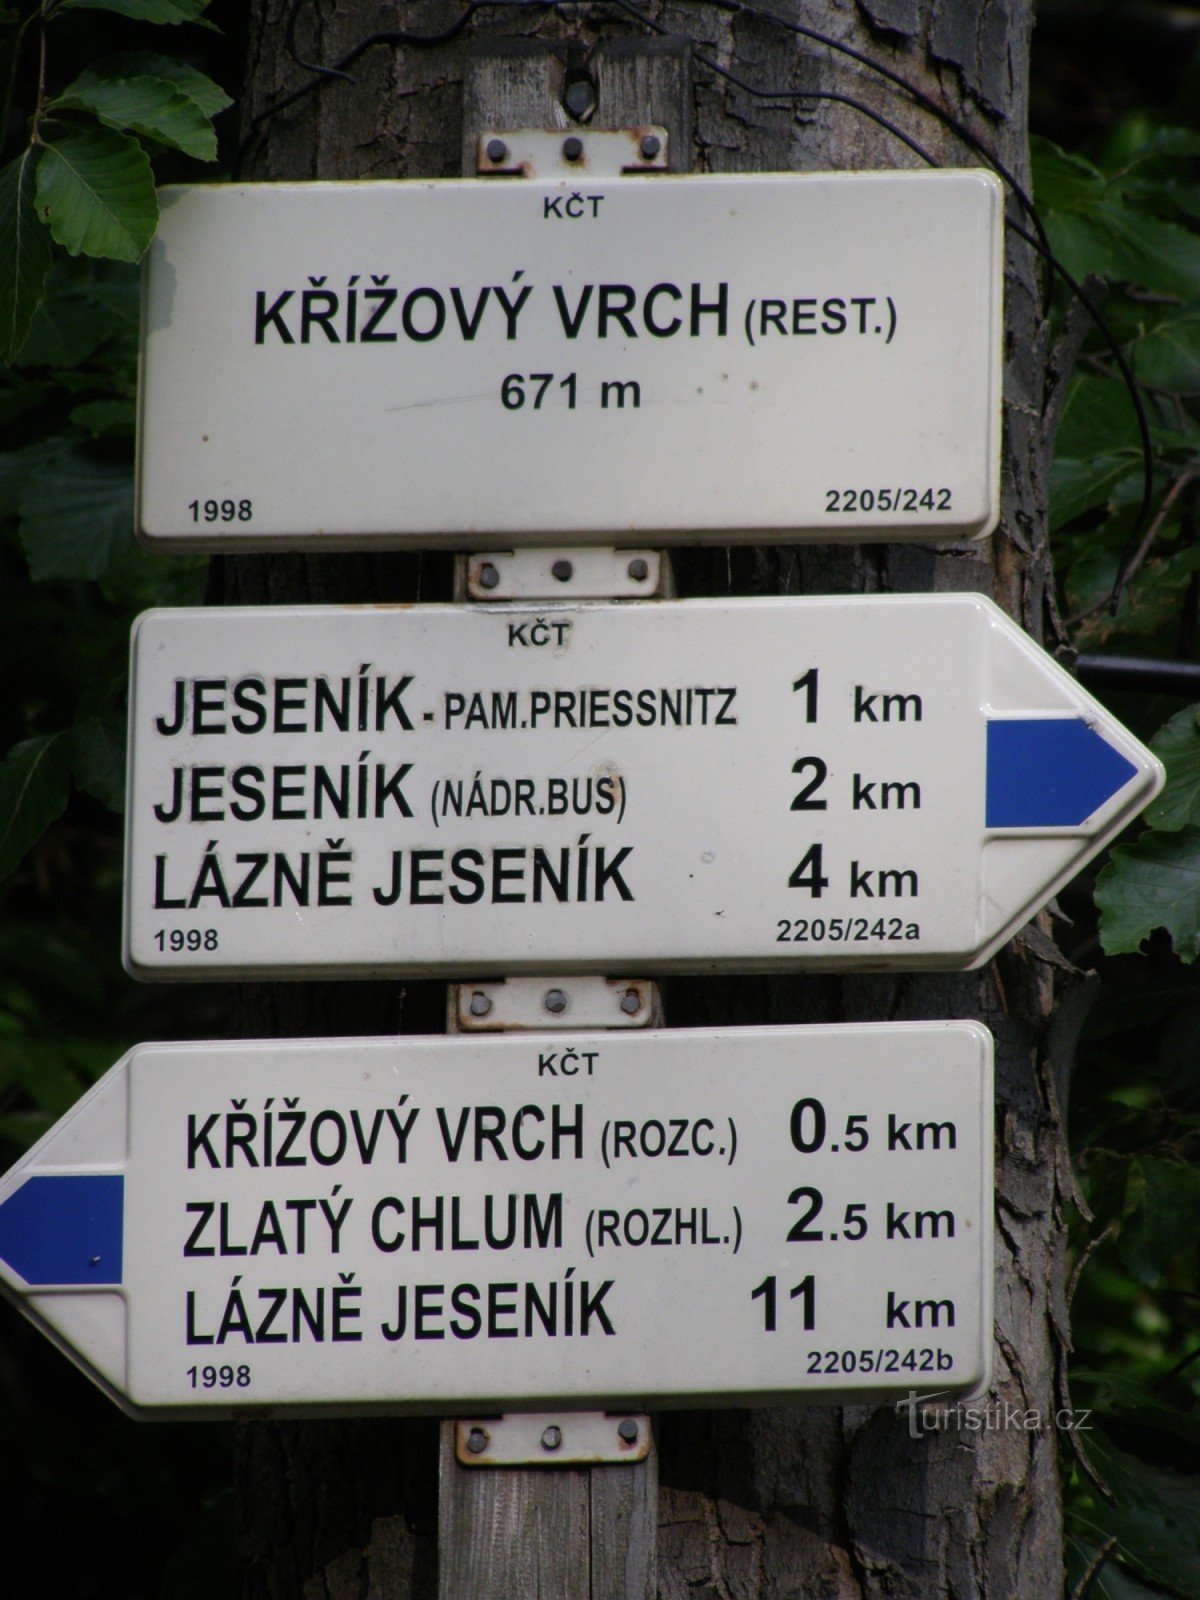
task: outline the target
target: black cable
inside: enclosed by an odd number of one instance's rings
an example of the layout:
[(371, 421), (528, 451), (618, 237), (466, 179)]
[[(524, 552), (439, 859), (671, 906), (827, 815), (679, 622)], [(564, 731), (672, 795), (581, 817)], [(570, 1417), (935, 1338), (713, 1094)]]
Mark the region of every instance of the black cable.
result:
[(303, 0), (291, 0), (288, 11), (285, 29), (285, 41), (289, 57), (301, 68), (321, 77), (337, 79), (353, 84), (356, 82), (350, 74), (342, 70), (306, 60), (300, 55), (295, 36), (298, 14)]
[(563, 0), (470, 0), (455, 21), (439, 32), (427, 34), (404, 29), (384, 30), (367, 36), (360, 40), (332, 66), (305, 61), (299, 55), (294, 43), (296, 15), (303, 0), (292, 0), (285, 36), (290, 56), (301, 67), (313, 73), (311, 79), (272, 104), (252, 118), (235, 154), (231, 167), (232, 176), (236, 179), (248, 152), (262, 126), (312, 92), (333, 80), (354, 81), (347, 70), (368, 51), (378, 45), (433, 47), (451, 42), (463, 32), (477, 12), (494, 9), (523, 10), (557, 10), (562, 8)]
[(1052, 253), (1043, 252), (1039, 242), (1018, 224), (1010, 220), (1009, 226), (1044, 257), (1052, 271), (1058, 274), (1082, 306), (1105, 341), (1117, 365), (1134, 409), (1139, 431), (1143, 465), (1143, 481), (1142, 498), (1133, 527), (1120, 556), (1109, 604), (1110, 614), (1115, 616), (1124, 579), (1142, 530), (1149, 516), (1153, 493), (1153, 450), (1148, 420), (1135, 377), (1108, 322), (1082, 286)]
[[(1153, 452), (1148, 421), (1136, 380), (1106, 319), (1080, 284), (1058, 259), (1032, 200), (1006, 166), (965, 125), (900, 74), (842, 42), (813, 29), (736, 0), (704, 0), (729, 14), (751, 16), (823, 45), (846, 56), (893, 84), (950, 130), (994, 169), (1034, 224), (1036, 238), (1014, 220), (1006, 218), (1008, 226), (1045, 260), (1052, 273), (1058, 275), (1084, 308), (1114, 357), (1133, 406), (1139, 432), (1143, 465), (1142, 500), (1130, 534), (1120, 556), (1110, 602), (1110, 613), (1115, 614), (1126, 572), (1149, 514), (1153, 496)], [(874, 109), (849, 97), (819, 91), (758, 91), (715, 62), (701, 55), (693, 44), (693, 54), (700, 64), (758, 98), (805, 98), (837, 100), (859, 111), (894, 135), (932, 167), (940, 165), (931, 154)], [(669, 30), (641, 13), (631, 0), (613, 0), (614, 4), (662, 35)]]
[(1142, 658), (1081, 654), (1076, 659), (1074, 667), (1076, 677), (1085, 685), (1134, 692), (1173, 695), (1193, 700), (1200, 698), (1200, 663), (1193, 663)]
[[(806, 38), (848, 58), (891, 83), (951, 131), (972, 151), (996, 171), (1030, 218), (1045, 250), (1051, 253), (1051, 245), (1031, 198), (1004, 163), (956, 117), (893, 69), (845, 43), (817, 30), (738, 0), (702, 0), (706, 4), (732, 15), (743, 14), (779, 27), (800, 37)], [(617, 0), (625, 10), (636, 10), (625, 0)]]

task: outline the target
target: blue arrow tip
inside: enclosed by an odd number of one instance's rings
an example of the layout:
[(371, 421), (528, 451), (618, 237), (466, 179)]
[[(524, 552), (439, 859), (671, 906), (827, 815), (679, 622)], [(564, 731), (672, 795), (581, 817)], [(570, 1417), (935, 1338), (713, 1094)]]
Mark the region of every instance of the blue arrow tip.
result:
[(120, 1284), (122, 1277), (123, 1209), (123, 1175), (117, 1174), (33, 1175), (0, 1204), (0, 1257), (31, 1286)]
[(990, 828), (1079, 826), (1133, 778), (1138, 769), (1082, 718), (1024, 718), (988, 720), (987, 730), (986, 826)]

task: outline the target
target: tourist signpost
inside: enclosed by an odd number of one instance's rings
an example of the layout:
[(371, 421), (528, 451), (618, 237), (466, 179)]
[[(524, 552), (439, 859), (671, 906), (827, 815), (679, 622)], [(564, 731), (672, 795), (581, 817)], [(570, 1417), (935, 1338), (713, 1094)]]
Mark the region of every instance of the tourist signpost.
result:
[(139, 978), (438, 973), (470, 977), (552, 971), (969, 967), (983, 962), (1157, 792), (1162, 766), (994, 605), (976, 595), (607, 604), (240, 609), (148, 612), (134, 631), (125, 959)]
[(139, 1414), (487, 1410), (843, 1399), (934, 1392), (963, 1395), (986, 1383), (991, 1353), (991, 1036), (973, 1022), (583, 1034), (142, 1045), (125, 1057), (0, 1183), (0, 1286), (116, 1400)]
[(164, 191), (160, 227), (147, 256), (140, 393), (138, 527), (146, 542), (212, 549), (354, 547), (370, 543), (452, 548), (555, 544), (811, 538), (960, 539), (988, 532), (998, 515), (1002, 195), (996, 178), (980, 171), (689, 177), (573, 174), (564, 179), (194, 186)]
[[(114, 1399), (138, 1416), (456, 1413), (972, 1396), (989, 1384), (992, 1340), (992, 1037), (972, 1021), (138, 1045), (0, 1181), (0, 1287)], [(476, 604), (152, 611), (135, 625), (132, 660), (123, 956), (139, 979), (571, 975), (968, 968), (985, 962), (1159, 791), (1162, 765), (993, 604), (976, 594), (700, 601), (522, 600)], [(649, 591), (657, 579), (626, 547), (697, 542), (973, 539), (999, 520), (1003, 202), (995, 177), (976, 171), (678, 177), (617, 169), (668, 159), (645, 129), (551, 140), (535, 131), (480, 139), (480, 165), (515, 175), (550, 150), (559, 175), (421, 183), (212, 185), (168, 190), (144, 273), (136, 530), (148, 546), (213, 551), (411, 547), (491, 552), (473, 577), (529, 593), (522, 561), (568, 580), (582, 555)], [(618, 1524), (632, 1553), (625, 1588), (653, 1593), (653, 1489), (649, 1461), (588, 1524), (605, 1559)], [(466, 1494), (443, 1429), (443, 1556), (512, 1513), (503, 1473)], [(645, 1460), (649, 1436), (630, 1418), (607, 1460)], [(562, 1529), (554, 1496), (529, 1490), (527, 1525)], [(552, 1418), (528, 1456), (544, 1462), (565, 1437)], [(593, 1463), (590, 1443), (554, 1459)]]

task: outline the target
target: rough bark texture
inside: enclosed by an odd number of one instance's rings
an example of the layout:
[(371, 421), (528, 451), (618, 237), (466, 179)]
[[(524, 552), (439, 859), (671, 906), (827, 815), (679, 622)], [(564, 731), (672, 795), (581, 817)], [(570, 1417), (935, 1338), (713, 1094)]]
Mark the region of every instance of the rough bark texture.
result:
[[(1052, 1431), (929, 1432), (916, 1439), (894, 1409), (791, 1408), (670, 1414), (659, 1417), (660, 1485), (659, 1593), (670, 1600), (728, 1600), (1052, 1596), (1062, 1591), (1058, 1442)], [(980, 1017), (997, 1039), (996, 1373), (993, 1399), (1053, 1413), (1065, 1333), (1061, 1207), (1071, 1179), (1062, 1149), (1055, 1066), (1045, 1035), (1051, 1003), (1050, 941), (1034, 926), (981, 974), (671, 980), (665, 994), (672, 1025)], [(436, 1430), (414, 1423), (253, 1424), (243, 1435), (240, 1473), (247, 1597), (420, 1600), (434, 1592)], [(1003, 514), (999, 533), (978, 545), (716, 549), (676, 557), (681, 594), (976, 590), (991, 594), (1041, 639), (1051, 608), (1045, 547), (1043, 416), (1053, 385), (1039, 298), (1027, 248), (1010, 244), (1007, 284)], [(809, 99), (758, 98), (693, 61), (691, 166), (714, 172), (919, 165), (917, 155), (860, 110), (812, 95), (849, 95), (900, 127), (942, 164), (972, 161), (951, 132), (872, 72), (765, 21), (699, 4), (657, 7), (652, 14), (670, 32), (759, 90), (805, 92)], [(599, 43), (648, 36), (627, 13), (583, 6), (562, 13), (504, 8), (479, 13), (463, 37), (433, 49), (377, 45), (354, 64), (355, 85), (333, 81), (268, 124), (247, 155), (250, 178), (450, 177), (461, 173), (466, 64), (472, 43), (520, 33), (551, 51), (554, 78), (585, 72)], [(805, 6), (776, 0), (776, 10), (891, 66), (959, 118), (1018, 174), (1024, 172), (1029, 0), (830, 0)], [(222, 601), (447, 598), (449, 558), (288, 557), (224, 562), (213, 592)], [(388, 1031), (439, 1027), (441, 986), (409, 984), (399, 1005), (395, 986), (318, 986), (248, 990), (237, 1027), (246, 1034)], [(460, 13), (457, 5), (314, 0), (299, 12), (298, 47), (307, 60), (333, 61), (374, 30), (401, 27), (439, 33)], [(285, 0), (255, 0), (251, 30), (247, 120), (303, 79), (285, 49)], [(603, 70), (598, 64), (597, 127), (606, 125)], [(546, 106), (546, 123), (565, 120), (559, 107)]]

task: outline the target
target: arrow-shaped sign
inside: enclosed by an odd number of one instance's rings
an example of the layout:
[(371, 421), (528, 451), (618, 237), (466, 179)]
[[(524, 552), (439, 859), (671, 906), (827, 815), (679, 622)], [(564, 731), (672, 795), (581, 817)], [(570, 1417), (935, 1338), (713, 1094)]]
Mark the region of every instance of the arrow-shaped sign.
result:
[(1162, 782), (1161, 764), (993, 604), (975, 595), (602, 604), (158, 611), (139, 619), (134, 644), (126, 930), (129, 968), (142, 978), (433, 972), (466, 976), (543, 971), (761, 969), (784, 966), (961, 968), (982, 963), (1148, 802)]
[(1139, 767), (1110, 744), (1091, 722), (1080, 717), (1028, 718), (990, 719), (987, 726), (987, 779), (986, 824), (988, 828), (1078, 828), (1139, 775)]
[(89, 1283), (111, 1285), (122, 1282), (123, 1194), (124, 1180), (121, 1175), (88, 1173), (32, 1176), (0, 1202), (0, 1258), (31, 1286), (41, 1287)]
[(968, 1393), (988, 1380), (992, 1333), (991, 1036), (974, 1022), (885, 1025), (138, 1046), (0, 1182), (0, 1287), (112, 1396), (137, 1414), (400, 1410), (438, 1412), (602, 1404), (635, 1409), (655, 1405)]

